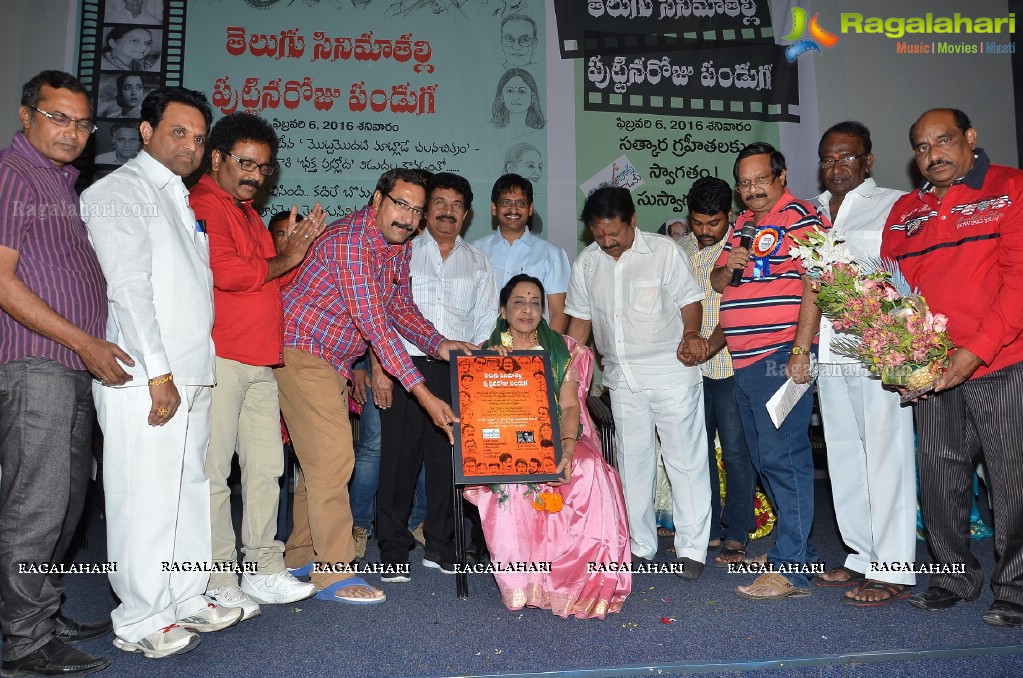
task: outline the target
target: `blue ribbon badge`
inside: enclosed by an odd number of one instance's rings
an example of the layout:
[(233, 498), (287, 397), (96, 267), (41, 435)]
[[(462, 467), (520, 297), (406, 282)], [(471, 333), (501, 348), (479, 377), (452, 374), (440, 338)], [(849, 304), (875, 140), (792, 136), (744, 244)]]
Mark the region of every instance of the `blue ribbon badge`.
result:
[(753, 279), (759, 279), (770, 275), (770, 257), (778, 252), (782, 242), (783, 234), (780, 228), (773, 226), (768, 226), (759, 229), (752, 242), (751, 254), (754, 258)]

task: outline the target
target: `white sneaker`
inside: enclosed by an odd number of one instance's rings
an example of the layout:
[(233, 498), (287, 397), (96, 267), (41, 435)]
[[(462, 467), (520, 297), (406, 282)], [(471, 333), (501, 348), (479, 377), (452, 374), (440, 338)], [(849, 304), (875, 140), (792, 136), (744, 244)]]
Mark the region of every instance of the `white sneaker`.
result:
[(259, 605), (249, 597), (237, 586), (227, 586), (209, 590), (204, 595), (210, 600), (221, 606), (243, 609), (243, 613), (242, 622), (260, 615), (261, 611)]
[(200, 643), (199, 635), (174, 624), (169, 626), (148, 635), (136, 642), (129, 642), (118, 637), (113, 640), (113, 645), (119, 649), (129, 652), (142, 652), (145, 657), (156, 659), (187, 652), (196, 648)]
[(188, 630), (205, 633), (218, 631), (232, 626), (240, 621), (244, 614), (241, 608), (224, 606), (209, 602), (206, 607), (179, 621), (176, 623)]
[(274, 574), (264, 575), (243, 573), (241, 580), (241, 591), (259, 603), (275, 604), (282, 604), (300, 601), (314, 596), (318, 590), (315, 584), (298, 581), (292, 574), (285, 570)]

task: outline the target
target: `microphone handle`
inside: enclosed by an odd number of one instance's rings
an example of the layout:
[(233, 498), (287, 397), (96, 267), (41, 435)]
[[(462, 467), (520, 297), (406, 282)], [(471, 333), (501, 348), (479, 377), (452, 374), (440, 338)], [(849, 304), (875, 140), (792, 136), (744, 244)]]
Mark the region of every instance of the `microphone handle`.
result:
[[(740, 286), (742, 277), (743, 269), (733, 269), (730, 286), (735, 287)], [(740, 240), (740, 247), (748, 249), (752, 246), (752, 238), (743, 236)]]

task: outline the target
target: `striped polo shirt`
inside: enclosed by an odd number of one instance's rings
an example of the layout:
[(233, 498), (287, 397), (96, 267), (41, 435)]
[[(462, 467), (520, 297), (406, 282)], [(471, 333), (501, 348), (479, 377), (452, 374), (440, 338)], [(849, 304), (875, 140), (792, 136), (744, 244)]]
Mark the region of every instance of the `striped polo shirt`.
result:
[[(795, 338), (803, 289), (802, 275), (804, 271), (802, 264), (787, 256), (795, 238), (804, 238), (813, 227), (827, 228), (831, 225), (813, 204), (795, 198), (787, 189), (771, 211), (757, 225), (750, 260), (743, 272), (741, 284), (737, 287), (726, 286), (722, 294), (719, 317), (735, 370), (746, 367), (782, 348), (790, 348)], [(739, 233), (745, 224), (754, 222), (754, 214), (748, 210), (740, 214), (715, 266), (725, 266), (730, 249), (739, 245)], [(756, 257), (758, 248), (764, 253)]]
[[(31, 145), (22, 133), (17, 132), (9, 147), (0, 152), (0, 245), (19, 252), (17, 275), (24, 284), (61, 316), (94, 337), (105, 337), (106, 309), (106, 283), (79, 211), (79, 199), (73, 188), (79, 172), (69, 164), (60, 169)], [(0, 365), (30, 357), (51, 359), (70, 369), (86, 370), (85, 364), (73, 350), (27, 328), (0, 310)]]

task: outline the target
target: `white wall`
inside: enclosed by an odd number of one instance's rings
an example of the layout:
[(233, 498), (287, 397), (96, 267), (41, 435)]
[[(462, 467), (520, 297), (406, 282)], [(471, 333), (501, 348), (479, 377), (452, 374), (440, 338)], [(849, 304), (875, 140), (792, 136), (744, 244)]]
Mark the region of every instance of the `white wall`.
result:
[(3, 15), (0, 24), (0, 62), (5, 66), (0, 72), (0, 120), (4, 123), (0, 128), (0, 146), (6, 146), (10, 135), (18, 128), (17, 113), (23, 84), (42, 70), (56, 69), (74, 72), (74, 46), (77, 40), (77, 25), (78, 0), (2, 0)]

